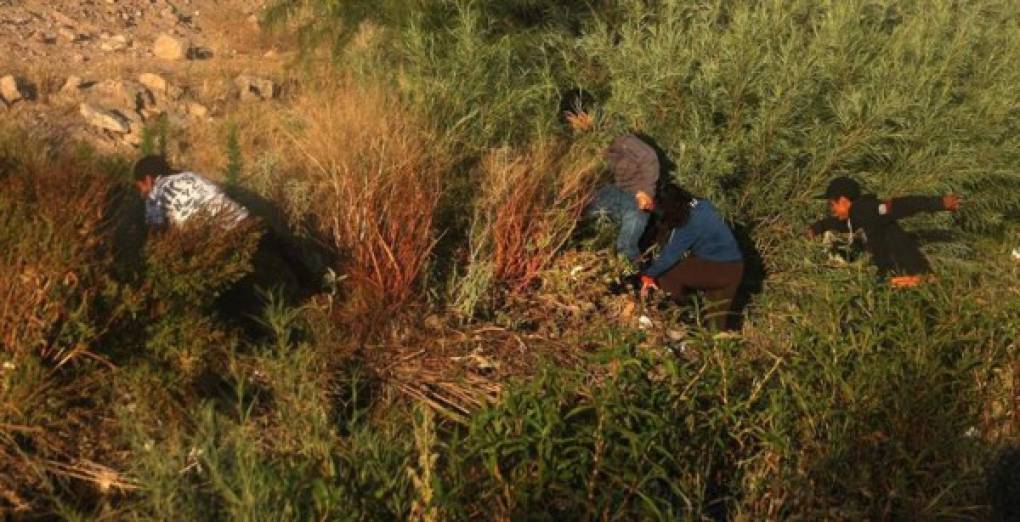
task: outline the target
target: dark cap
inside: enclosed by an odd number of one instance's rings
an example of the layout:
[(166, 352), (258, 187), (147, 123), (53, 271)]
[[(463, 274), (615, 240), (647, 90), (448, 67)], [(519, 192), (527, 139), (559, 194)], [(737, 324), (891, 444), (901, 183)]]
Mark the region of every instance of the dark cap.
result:
[(816, 197), (819, 199), (827, 199), (825, 200), (837, 199), (842, 196), (852, 200), (857, 199), (861, 194), (861, 188), (859, 183), (853, 179), (845, 176), (841, 176), (831, 180), (824, 194)]
[(159, 177), (168, 175), (172, 172), (165, 158), (159, 155), (149, 155), (142, 158), (135, 163), (133, 170), (133, 176), (135, 180), (139, 180), (147, 176)]

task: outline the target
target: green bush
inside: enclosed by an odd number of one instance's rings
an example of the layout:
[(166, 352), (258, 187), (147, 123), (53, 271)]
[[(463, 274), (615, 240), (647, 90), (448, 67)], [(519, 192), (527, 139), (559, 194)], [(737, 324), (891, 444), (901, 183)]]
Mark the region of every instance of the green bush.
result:
[[(807, 0), (790, 3), (657, 1), (617, 0), (577, 11), (573, 3), (531, 2), (446, 2), (433, 4), (419, 17), (399, 14), (376, 21), (388, 29), (384, 55), (352, 45), (335, 54), (343, 60), (354, 60), (352, 53), (370, 61), (360, 67), (372, 81), (395, 84), (414, 105), (424, 108), (462, 167), (449, 176), (441, 216), (468, 216), (478, 188), (492, 182), (470, 174), (492, 146), (526, 146), (555, 133), (559, 91), (577, 85), (595, 91), (601, 102), (595, 135), (580, 141), (593, 152), (624, 130), (638, 130), (653, 138), (674, 163), (674, 178), (697, 194), (709, 198), (752, 235), (747, 243), (760, 249), (766, 266), (780, 263), (789, 238), (825, 210), (812, 199), (833, 175), (851, 174), (882, 196), (953, 191), (962, 194), (966, 208), (951, 221), (943, 217), (917, 220), (921, 228), (935, 224), (970, 233), (1001, 235), (1020, 212), (1020, 192), (1014, 182), (1018, 151), (1017, 108), (1011, 91), (1019, 79), (1014, 57), (1020, 54), (1020, 32), (1014, 22), (1020, 14), (1014, 2), (986, 0), (979, 6), (911, 1), (856, 1), (822, 5)], [(314, 2), (305, 5), (322, 25), (349, 18), (348, 3)], [(525, 30), (505, 31), (512, 18), (494, 15), (523, 9), (543, 14), (545, 22)], [(485, 225), (451, 217), (442, 221), (448, 239), (463, 243), (470, 230)], [(965, 243), (974, 236), (958, 234), (943, 254), (961, 260), (975, 257)], [(389, 2), (392, 13), (413, 13), (417, 2)]]
[(601, 374), (548, 367), (536, 380), (510, 390), (502, 403), (475, 416), (465, 438), (449, 450), (448, 459), (464, 467), (446, 477), (458, 486), (448, 498), (453, 505), (490, 506), (495, 518), (659, 520), (694, 519), (719, 510), (730, 502), (722, 481), (731, 479), (743, 448), (752, 437), (744, 423), (756, 399), (754, 365), (732, 360), (737, 345), (705, 346), (713, 353), (703, 361), (682, 363), (671, 358), (617, 350), (601, 354), (606, 360)]

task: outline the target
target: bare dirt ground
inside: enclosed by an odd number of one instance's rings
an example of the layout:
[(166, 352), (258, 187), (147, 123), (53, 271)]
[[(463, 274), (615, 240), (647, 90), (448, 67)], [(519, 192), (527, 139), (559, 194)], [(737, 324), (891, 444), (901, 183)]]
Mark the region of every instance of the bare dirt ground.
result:
[[(162, 120), (175, 131), (174, 155), (183, 161), (214, 162), (210, 148), (188, 146), (219, 139), (226, 121), (258, 104), (261, 112), (286, 103), (280, 97), (288, 65), (294, 56), (282, 38), (264, 38), (258, 21), (266, 0), (0, 0), (0, 79), (10, 76), (17, 86), (17, 93), (0, 89), (0, 118), (55, 141), (85, 142), (104, 152), (117, 152), (129, 155), (138, 148), (142, 129)], [(170, 58), (158, 51), (157, 39), (168, 37), (182, 46), (185, 56)]]

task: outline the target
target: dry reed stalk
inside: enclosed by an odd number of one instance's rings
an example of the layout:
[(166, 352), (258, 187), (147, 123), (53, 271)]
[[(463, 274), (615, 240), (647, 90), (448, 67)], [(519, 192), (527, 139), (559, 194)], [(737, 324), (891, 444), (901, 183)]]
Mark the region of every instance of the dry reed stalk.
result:
[(43, 463), (48, 471), (55, 474), (77, 479), (92, 483), (101, 492), (107, 492), (113, 489), (124, 491), (131, 491), (139, 489), (139, 486), (126, 479), (120, 473), (113, 469), (88, 460), (82, 460), (75, 464), (67, 464), (50, 460)]
[(550, 264), (573, 232), (591, 193), (597, 160), (572, 157), (562, 146), (544, 142), (525, 154), (518, 154), (505, 150), (495, 152), (483, 158), (482, 167), (484, 194), (479, 203), (481, 213), (488, 216), (489, 225), (483, 233), (487, 234), (491, 243), (494, 277), (508, 285), (512, 293), (519, 293), (531, 285)]
[(404, 110), (394, 96), (377, 89), (345, 85), (331, 89), (315, 90), (298, 103), (299, 112), (306, 115), (301, 135), (291, 134), (293, 144), (308, 167), (304, 173), (316, 188), (317, 198), (311, 209), (343, 258), (343, 269), (351, 290), (349, 308), (357, 314), (392, 314), (413, 299), (415, 286), (431, 255), (436, 239), (433, 227), (433, 216), (440, 197), (440, 162), (422, 131), (425, 127), (414, 115)]

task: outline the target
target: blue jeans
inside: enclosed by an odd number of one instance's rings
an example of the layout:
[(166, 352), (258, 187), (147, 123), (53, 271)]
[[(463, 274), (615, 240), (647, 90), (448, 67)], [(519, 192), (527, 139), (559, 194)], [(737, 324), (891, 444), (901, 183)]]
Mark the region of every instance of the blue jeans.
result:
[(647, 224), (649, 217), (648, 213), (639, 209), (634, 195), (623, 191), (614, 185), (608, 185), (597, 192), (594, 199), (585, 210), (586, 217), (607, 216), (620, 226), (616, 244), (617, 251), (625, 256), (632, 262), (636, 264), (640, 261), (641, 253), (639, 242)]

